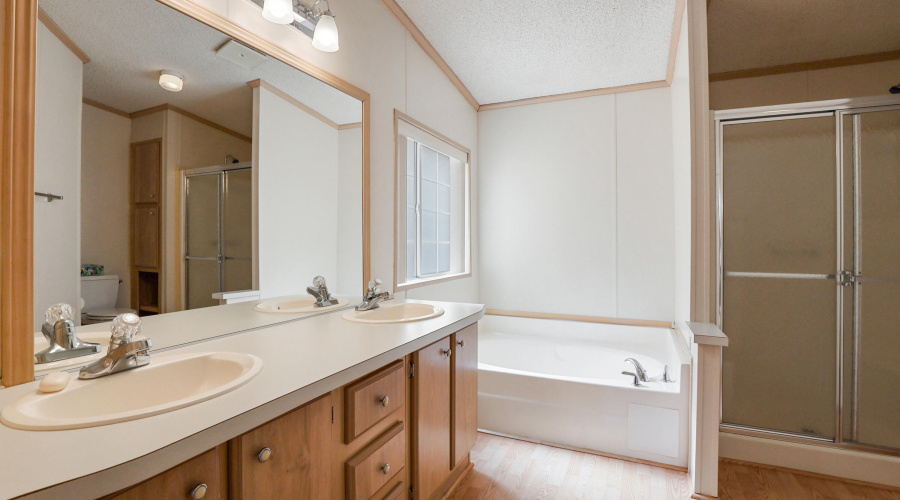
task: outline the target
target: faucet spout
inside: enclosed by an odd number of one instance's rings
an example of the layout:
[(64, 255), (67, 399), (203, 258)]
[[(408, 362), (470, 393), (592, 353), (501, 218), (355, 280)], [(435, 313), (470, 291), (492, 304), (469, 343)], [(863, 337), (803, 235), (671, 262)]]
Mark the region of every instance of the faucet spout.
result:
[(624, 362), (631, 362), (634, 366), (635, 372), (635, 376), (642, 382), (649, 382), (649, 378), (646, 371), (639, 361), (634, 358), (627, 358)]

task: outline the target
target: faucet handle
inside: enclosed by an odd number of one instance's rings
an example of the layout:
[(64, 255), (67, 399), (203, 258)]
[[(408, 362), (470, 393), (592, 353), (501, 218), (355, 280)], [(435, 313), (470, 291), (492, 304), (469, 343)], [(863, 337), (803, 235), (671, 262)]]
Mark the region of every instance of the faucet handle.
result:
[(113, 322), (111, 328), (111, 332), (110, 351), (121, 345), (127, 344), (132, 342), (135, 335), (139, 335), (141, 331), (142, 322), (139, 316), (133, 313), (125, 313), (117, 316)]
[(371, 295), (376, 295), (382, 292), (382, 280), (377, 278), (369, 281), (367, 291)]
[(60, 303), (50, 306), (45, 313), (45, 322), (51, 325), (55, 325), (58, 321), (63, 320), (74, 321), (75, 314), (74, 309), (70, 304), (64, 303)]
[(326, 279), (322, 276), (316, 276), (313, 280), (313, 285), (320, 289), (326, 286)]

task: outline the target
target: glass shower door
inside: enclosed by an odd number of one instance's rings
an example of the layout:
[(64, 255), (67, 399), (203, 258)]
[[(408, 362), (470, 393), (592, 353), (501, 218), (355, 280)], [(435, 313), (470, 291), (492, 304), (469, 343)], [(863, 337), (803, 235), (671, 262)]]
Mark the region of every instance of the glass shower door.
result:
[(837, 285), (835, 278), (838, 259), (836, 134), (834, 113), (732, 121), (721, 124), (722, 262), (722, 326), (731, 343), (723, 352), (722, 425), (769, 430), (785, 434), (830, 440), (835, 436), (837, 372)]
[(843, 116), (845, 150), (850, 152), (854, 195), (852, 212), (848, 215), (848, 226), (853, 228), (852, 250), (854, 278), (852, 288), (852, 320), (850, 328), (845, 328), (845, 344), (844, 363), (846, 370), (844, 417), (844, 440), (882, 447), (900, 448), (900, 296), (900, 109), (880, 111), (864, 111)]

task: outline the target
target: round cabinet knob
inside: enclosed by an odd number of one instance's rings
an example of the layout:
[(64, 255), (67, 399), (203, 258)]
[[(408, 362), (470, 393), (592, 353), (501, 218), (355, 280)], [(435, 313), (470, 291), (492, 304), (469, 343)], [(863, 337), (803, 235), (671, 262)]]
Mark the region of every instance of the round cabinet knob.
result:
[(442, 355), (448, 358), (450, 357), (452, 353), (451, 349), (441, 349), (441, 351)]
[(208, 490), (207, 484), (201, 483), (194, 488), (191, 492), (191, 498), (194, 500), (199, 500), (204, 498)]
[(389, 472), (391, 467), (389, 463), (387, 463), (383, 465), (381, 469), (383, 473), (383, 474), (387, 475)]
[(383, 407), (387, 407), (389, 404), (389, 398), (388, 396), (384, 396), (384, 397), (380, 399), (380, 402)]
[(272, 451), (268, 446), (258, 452), (257, 456), (259, 463), (265, 463), (270, 459), (272, 455)]
[(459, 347), (464, 347), (465, 345), (465, 341), (463, 340), (459, 340), (457, 343)]
[(155, 198), (155, 194), (150, 194), (150, 198)]

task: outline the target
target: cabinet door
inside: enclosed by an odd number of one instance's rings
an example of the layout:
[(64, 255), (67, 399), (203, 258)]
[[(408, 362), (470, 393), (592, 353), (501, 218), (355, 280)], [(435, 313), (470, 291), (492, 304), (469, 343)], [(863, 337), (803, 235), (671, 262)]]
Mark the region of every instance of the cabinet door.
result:
[(414, 353), (415, 374), (413, 378), (416, 404), (415, 411), (416, 492), (419, 499), (428, 499), (449, 475), (452, 467), (450, 431), (451, 419), (451, 355), (450, 338), (448, 337)]
[(453, 384), (452, 388), (453, 398), (453, 438), (452, 443), (453, 465), (459, 464), (474, 447), (477, 436), (478, 332), (476, 323), (456, 333), (451, 337), (453, 350)]
[(184, 499), (223, 500), (227, 499), (225, 475), (225, 444), (202, 454), (136, 486), (122, 492), (105, 498), (109, 500), (144, 500), (167, 499), (177, 500)]
[(153, 205), (147, 206), (135, 206), (134, 211), (133, 244), (133, 266), (155, 269), (159, 267), (159, 224), (160, 216), (158, 206)]
[(133, 202), (137, 204), (146, 203), (159, 203), (161, 154), (161, 140), (155, 140), (147, 142), (132, 144), (133, 192)]
[(325, 499), (331, 497), (332, 469), (331, 442), (331, 396), (327, 395), (232, 440), (230, 449), (232, 468), (232, 500), (299, 499)]

